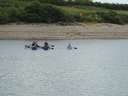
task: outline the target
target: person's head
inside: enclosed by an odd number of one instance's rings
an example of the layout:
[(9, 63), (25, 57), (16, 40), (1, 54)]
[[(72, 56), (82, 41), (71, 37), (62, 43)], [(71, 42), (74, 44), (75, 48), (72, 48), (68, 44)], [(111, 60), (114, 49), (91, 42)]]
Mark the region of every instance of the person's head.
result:
[(43, 44), (48, 45), (48, 42), (46, 42)]

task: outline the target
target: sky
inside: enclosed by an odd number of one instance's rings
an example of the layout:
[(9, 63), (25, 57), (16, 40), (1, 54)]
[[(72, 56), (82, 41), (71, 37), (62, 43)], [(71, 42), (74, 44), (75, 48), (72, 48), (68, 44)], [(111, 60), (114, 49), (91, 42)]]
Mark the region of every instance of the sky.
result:
[(94, 1), (101, 2), (114, 3), (119, 3), (124, 4), (128, 4), (128, 0), (92, 0)]

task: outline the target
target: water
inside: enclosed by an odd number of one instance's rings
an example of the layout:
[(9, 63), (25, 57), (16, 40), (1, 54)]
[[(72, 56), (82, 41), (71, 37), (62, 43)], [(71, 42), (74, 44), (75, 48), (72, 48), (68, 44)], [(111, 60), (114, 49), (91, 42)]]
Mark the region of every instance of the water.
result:
[[(29, 44), (29, 41), (0, 41), (0, 96), (128, 96), (128, 75), (127, 77), (128, 69), (128, 40), (76, 40), (74, 41), (50, 41), (51, 44), (55, 44), (56, 46), (55, 50), (45, 51), (42, 50), (32, 51), (28, 49), (24, 49), (24, 44)], [(65, 46), (69, 44), (67, 43), (71, 43), (79, 48), (76, 50), (67, 50)], [(42, 44), (42, 42), (39, 43)]]

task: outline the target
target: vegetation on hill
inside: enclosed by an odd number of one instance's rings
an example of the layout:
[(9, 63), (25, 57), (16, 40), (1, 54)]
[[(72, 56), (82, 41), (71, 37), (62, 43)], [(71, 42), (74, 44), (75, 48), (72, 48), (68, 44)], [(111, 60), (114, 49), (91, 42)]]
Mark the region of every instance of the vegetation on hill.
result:
[(1, 24), (12, 23), (14, 22), (17, 23), (23, 22), (28, 23), (55, 23), (62, 22), (60, 23), (81, 22), (100, 22), (120, 24), (124, 24), (128, 23), (128, 5), (126, 4), (109, 4), (93, 3), (89, 0), (76, 0), (76, 2), (72, 2), (72, 0), (69, 0), (69, 2), (65, 2), (62, 0), (0, 0), (0, 22)]
[(127, 10), (128, 12), (128, 4), (113, 4), (107, 3), (93, 2), (89, 1), (84, 3), (80, 2), (72, 2), (68, 3), (70, 2), (66, 2), (60, 3), (62, 2), (58, 2), (55, 4), (66, 6), (82, 6), (80, 7), (87, 6), (96, 7), (100, 8), (98, 7), (104, 8), (116, 10)]

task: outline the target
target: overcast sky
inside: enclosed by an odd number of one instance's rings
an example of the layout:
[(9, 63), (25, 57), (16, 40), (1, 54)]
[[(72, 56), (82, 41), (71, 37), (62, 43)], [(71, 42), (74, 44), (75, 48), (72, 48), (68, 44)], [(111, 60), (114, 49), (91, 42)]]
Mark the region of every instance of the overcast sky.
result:
[(116, 3), (121, 3), (126, 4), (127, 3), (128, 5), (128, 0), (94, 0), (92, 1), (103, 2)]

